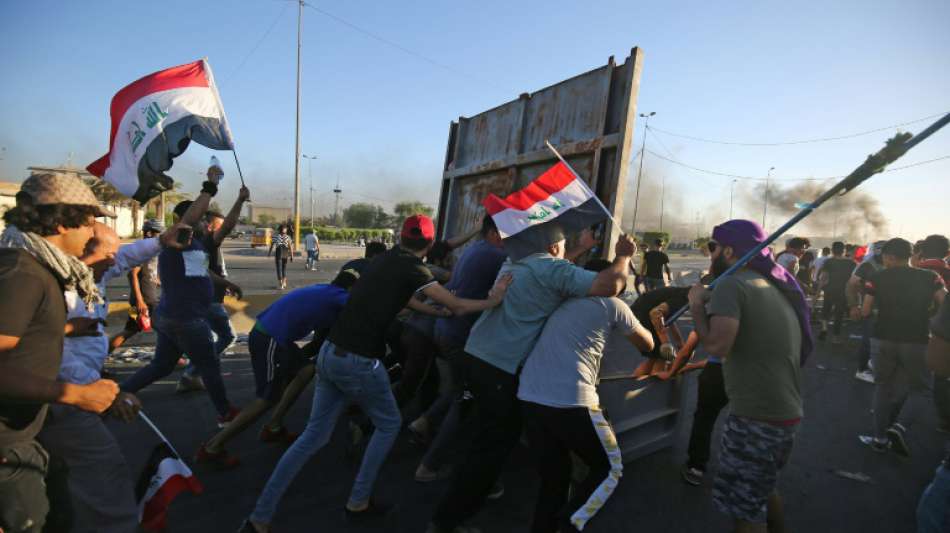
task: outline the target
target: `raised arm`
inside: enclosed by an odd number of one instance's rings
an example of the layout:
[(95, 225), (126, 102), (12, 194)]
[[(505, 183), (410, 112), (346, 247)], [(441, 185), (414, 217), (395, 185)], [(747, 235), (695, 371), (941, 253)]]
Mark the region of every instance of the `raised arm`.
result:
[(250, 199), (250, 192), (246, 187), (242, 186), (240, 190), (237, 198), (231, 209), (225, 218), (219, 230), (214, 233), (213, 240), (215, 245), (220, 246), (236, 225), (239, 218), (244, 203)]
[(615, 247), (615, 257), (611, 266), (598, 273), (587, 295), (607, 297), (618, 295), (626, 284), (629, 273), (629, 263), (636, 250), (636, 245), (629, 235), (621, 235)]
[(594, 247), (597, 243), (593, 231), (589, 229), (582, 230), (579, 240), (578, 245), (565, 253), (565, 259), (574, 263), (582, 255)]
[(481, 230), (483, 217), (488, 215), (483, 214), (473, 228), (466, 233), (448, 239), (444, 242), (452, 249), (455, 249), (463, 245), (468, 241), (475, 237)]

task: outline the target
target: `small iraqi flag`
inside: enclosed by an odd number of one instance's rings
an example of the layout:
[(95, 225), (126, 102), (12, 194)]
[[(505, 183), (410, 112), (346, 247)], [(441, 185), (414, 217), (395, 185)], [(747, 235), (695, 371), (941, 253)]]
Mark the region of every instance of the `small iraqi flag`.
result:
[(173, 186), (173, 179), (163, 173), (172, 167), (172, 159), (182, 154), (192, 140), (212, 149), (224, 150), (233, 149), (233, 141), (209, 64), (205, 59), (150, 74), (121, 89), (113, 98), (110, 106), (111, 124), (109, 153), (87, 167), (88, 171), (112, 184), (123, 194), (143, 203)]
[(531, 254), (544, 251), (547, 246), (571, 234), (601, 222), (609, 216), (590, 188), (563, 162), (559, 162), (522, 189), (502, 198), (490, 193), (482, 203), (495, 223), (506, 250), (513, 261)]
[(163, 442), (156, 446), (138, 480), (136, 487), (136, 496), (139, 503), (139, 520), (144, 530), (151, 531), (163, 531), (166, 526), (166, 511), (176, 496), (182, 492), (189, 491), (197, 495), (203, 491), (203, 487), (186, 464), (172, 450), (169, 445)]

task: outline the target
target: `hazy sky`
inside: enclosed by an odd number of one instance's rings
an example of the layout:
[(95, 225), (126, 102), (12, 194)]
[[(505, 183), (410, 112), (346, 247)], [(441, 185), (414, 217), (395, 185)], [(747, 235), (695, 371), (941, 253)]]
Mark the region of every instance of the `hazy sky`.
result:
[[(423, 57), (386, 44), (312, 9), (304, 9), (302, 152), (319, 156), (311, 165), (320, 213), (332, 208), (331, 188), (340, 178), (346, 203), (365, 200), (390, 207), (394, 201), (416, 199), (436, 205), (449, 122), (461, 115), (471, 115), (600, 65), (612, 54), (620, 63), (634, 45), (645, 52), (638, 111), (657, 111), (650, 124), (663, 130), (712, 139), (759, 143), (845, 135), (950, 111), (950, 1), (718, 2), (417, 1), (401, 2), (313, 1), (317, 7)], [(87, 164), (107, 151), (110, 99), (119, 88), (150, 72), (207, 56), (213, 67), (252, 195), (260, 203), (289, 205), (292, 198), (296, 3), (277, 0), (121, 2), (6, 1), (0, 4), (0, 180), (22, 181), (28, 165)], [(647, 149), (698, 168), (746, 176), (764, 176), (771, 166), (779, 179), (844, 175), (897, 130), (890, 130), (843, 141), (771, 147), (708, 144), (657, 133), (647, 136)], [(861, 188), (877, 200), (892, 233), (914, 238), (933, 232), (950, 233), (950, 158), (938, 162), (876, 177)], [(699, 222), (699, 232), (728, 215), (731, 179), (686, 169), (646, 153), (640, 219), (654, 225), (659, 213), (659, 182), (666, 176), (666, 221)], [(195, 191), (211, 151), (194, 144), (169, 173)], [(898, 166), (950, 155), (950, 127), (909, 153)], [(755, 182), (736, 183), (736, 216), (761, 219), (761, 201), (753, 198)], [(219, 203), (230, 204), (237, 181), (232, 159), (223, 153), (227, 182)], [(635, 142), (639, 150), (644, 129), (638, 121)], [(904, 128), (914, 133), (929, 123), (921, 121)], [(784, 219), (776, 205), (770, 227)], [(303, 160), (302, 178), (307, 189), (308, 161)]]

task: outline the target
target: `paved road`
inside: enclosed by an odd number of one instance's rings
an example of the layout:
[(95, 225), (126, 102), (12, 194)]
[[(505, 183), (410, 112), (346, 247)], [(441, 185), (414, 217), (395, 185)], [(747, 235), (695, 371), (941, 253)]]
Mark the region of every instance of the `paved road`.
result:
[[(791, 531), (868, 532), (902, 532), (915, 530), (913, 509), (940, 458), (946, 439), (934, 430), (935, 414), (931, 408), (908, 436), (914, 455), (905, 461), (892, 455), (878, 455), (859, 443), (856, 436), (869, 430), (872, 386), (853, 380), (855, 343), (840, 348), (822, 344), (802, 373), (806, 413), (790, 463), (780, 482)], [(417, 485), (411, 476), (423, 452), (401, 435), (377, 483), (377, 498), (398, 503), (399, 511), (382, 523), (358, 526), (346, 523), (341, 510), (357, 467), (347, 456), (344, 426), (340, 424), (327, 447), (306, 466), (284, 498), (274, 525), (277, 532), (318, 531), (376, 531), (421, 533), (446, 485)], [(728, 522), (711, 507), (709, 480), (700, 488), (687, 486), (678, 479), (688, 434), (679, 434), (674, 447), (629, 463), (610, 503), (586, 529), (593, 532), (667, 531), (688, 532), (728, 531)], [(195, 468), (206, 490), (201, 496), (183, 495), (174, 503), (169, 515), (170, 532), (233, 532), (251, 507), (282, 452), (281, 447), (256, 441), (259, 424), (234, 441), (229, 449), (244, 461), (238, 470), (224, 472)], [(175, 373), (140, 394), (148, 413), (187, 458), (214, 432), (215, 413), (205, 393), (174, 394)], [(537, 483), (530, 454), (520, 446), (512, 455), (504, 474), (506, 496), (490, 504), (472, 521), (486, 532), (527, 532)], [(250, 291), (261, 291), (259, 297), (272, 299), (280, 292), (267, 288), (270, 264), (266, 258), (242, 255), (239, 249), (228, 249), (226, 257), (233, 277)], [(240, 406), (253, 398), (253, 378), (245, 346), (237, 345), (221, 362), (230, 399)], [(135, 474), (142, 466), (155, 439), (143, 424), (111, 423)], [(293, 286), (328, 280), (343, 261), (327, 261), (316, 274), (293, 268), (290, 274)], [(311, 409), (312, 385), (288, 416), (291, 430), (301, 430)], [(872, 479), (867, 484), (838, 476), (834, 470), (865, 473)], [(698, 257), (681, 262), (695, 268), (706, 263)], [(252, 316), (248, 307), (235, 315)], [(687, 417), (691, 416), (693, 401), (691, 396)], [(118, 368), (123, 375), (134, 369)], [(123, 292), (117, 285), (109, 293)], [(695, 374), (682, 379), (695, 380)]]

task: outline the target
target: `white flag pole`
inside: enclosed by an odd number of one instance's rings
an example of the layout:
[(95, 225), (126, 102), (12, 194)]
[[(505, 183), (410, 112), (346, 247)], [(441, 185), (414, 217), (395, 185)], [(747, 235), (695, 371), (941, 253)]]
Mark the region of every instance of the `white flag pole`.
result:
[(180, 460), (181, 456), (159, 429), (157, 427), (145, 414), (142, 410), (139, 410), (138, 415), (153, 431), (171, 450)]
[(548, 140), (545, 140), (545, 144), (551, 151), (567, 168), (574, 176), (581, 185), (588, 191), (599, 206), (603, 209), (605, 213), (616, 226), (617, 228), (621, 228), (620, 223), (613, 217), (611, 213), (603, 203), (597, 196), (595, 192), (591, 190), (587, 183), (581, 178), (571, 166), (554, 147)]
[(202, 60), (205, 73), (208, 78), (211, 90), (216, 100), (224, 127), (231, 141), (231, 149), (236, 165), (242, 187), (246, 187), (240, 165), (236, 153), (236, 149), (233, 142), (233, 137), (229, 125), (214, 78), (210, 65), (206, 56)]

